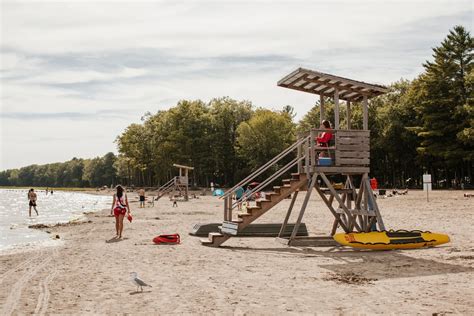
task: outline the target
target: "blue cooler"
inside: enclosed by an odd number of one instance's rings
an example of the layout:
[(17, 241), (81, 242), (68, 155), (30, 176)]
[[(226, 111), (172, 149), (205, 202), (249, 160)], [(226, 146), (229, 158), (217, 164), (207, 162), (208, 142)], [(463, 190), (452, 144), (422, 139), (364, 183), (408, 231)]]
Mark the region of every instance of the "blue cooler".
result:
[(321, 166), (331, 166), (332, 164), (332, 159), (329, 157), (322, 157), (318, 158), (318, 165)]

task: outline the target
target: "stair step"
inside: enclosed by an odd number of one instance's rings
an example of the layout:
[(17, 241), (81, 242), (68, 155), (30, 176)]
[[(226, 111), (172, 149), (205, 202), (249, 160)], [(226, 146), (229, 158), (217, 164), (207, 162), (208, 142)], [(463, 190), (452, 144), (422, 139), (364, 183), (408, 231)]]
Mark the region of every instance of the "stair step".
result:
[(269, 192), (264, 194), (266, 195), (264, 196), (270, 196), (270, 197), (274, 195), (280, 195), (280, 193), (274, 192)]
[(211, 232), (210, 234), (209, 232), (209, 237), (213, 238), (216, 237), (220, 237), (224, 236), (223, 234), (216, 232)]
[(261, 209), (261, 207), (257, 205), (258, 206), (247, 206), (247, 210)]
[(239, 218), (243, 217), (252, 216), (252, 214), (248, 213), (239, 213), (237, 214)]
[(293, 180), (300, 180), (300, 174), (298, 173), (292, 173), (291, 175)]
[(289, 183), (293, 180), (291, 179), (283, 179), (282, 181), (284, 184)]
[(239, 223), (236, 223), (232, 221), (224, 221), (220, 229), (222, 233), (224, 233), (232, 235), (237, 235), (239, 226)]

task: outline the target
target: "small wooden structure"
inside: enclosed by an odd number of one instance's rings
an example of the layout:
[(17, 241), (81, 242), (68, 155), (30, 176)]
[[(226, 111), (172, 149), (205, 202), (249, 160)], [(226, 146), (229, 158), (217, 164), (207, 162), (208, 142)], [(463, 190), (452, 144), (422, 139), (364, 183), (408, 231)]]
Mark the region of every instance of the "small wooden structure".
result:
[(179, 168), (179, 175), (174, 177), (167, 182), (159, 188), (156, 200), (160, 199), (163, 196), (168, 193), (172, 193), (172, 196), (183, 197), (184, 201), (188, 201), (189, 199), (188, 189), (189, 185), (189, 170), (193, 170), (195, 168), (187, 166), (178, 164), (173, 164), (173, 166)]
[[(204, 245), (219, 246), (229, 238), (235, 236), (247, 226), (285, 198), (293, 195), (280, 231), (279, 241), (288, 245), (329, 246), (335, 243), (331, 238), (339, 227), (346, 232), (358, 231), (367, 232), (377, 228), (384, 231), (385, 227), (370, 185), (368, 174), (370, 170), (370, 132), (368, 128), (368, 100), (387, 92), (385, 87), (353, 80), (306, 69), (299, 68), (280, 80), (277, 86), (320, 95), (320, 121), (325, 119), (324, 97), (333, 97), (335, 106), (334, 143), (328, 147), (319, 147), (316, 142), (316, 136), (324, 130), (313, 129), (300, 136), (296, 142), (229, 190), (224, 195), (224, 221), (220, 232), (209, 233), (208, 239), (201, 241)], [(292, 169), (297, 169), (291, 175), (291, 179), (284, 179), (282, 186), (273, 186), (273, 192), (266, 194), (267, 198), (257, 202), (255, 207), (247, 207), (247, 213), (237, 214), (237, 219), (233, 215), (233, 211), (240, 202), (246, 200), (247, 194), (238, 201), (232, 202), (232, 196), (238, 187), (248, 184), (261, 174), (281, 161), (289, 161), (292, 157), (296, 157), (251, 191), (258, 192)], [(298, 239), (297, 234), (298, 230), (314, 188), (334, 217), (334, 223), (328, 236), (312, 238), (306, 237)], [(299, 192), (306, 192), (303, 202), (290, 238), (284, 238), (283, 233), (286, 229)], [(351, 106), (353, 102), (362, 102), (363, 126), (362, 130), (351, 129)], [(347, 125), (343, 127), (340, 123), (340, 100), (347, 101)], [(329, 177), (335, 175), (341, 175), (345, 180), (341, 187), (336, 187)], [(330, 160), (330, 165), (323, 165), (320, 157), (322, 151)]]

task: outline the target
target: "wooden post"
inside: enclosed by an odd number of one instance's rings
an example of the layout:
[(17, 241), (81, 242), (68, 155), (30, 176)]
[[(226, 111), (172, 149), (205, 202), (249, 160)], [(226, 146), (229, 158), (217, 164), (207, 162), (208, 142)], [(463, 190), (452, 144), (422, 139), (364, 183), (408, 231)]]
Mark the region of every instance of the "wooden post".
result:
[(185, 197), (184, 197), (186, 202), (187, 201), (189, 200), (188, 193), (189, 180), (188, 179), (188, 169), (185, 169)]
[[(297, 148), (297, 157), (298, 159), (302, 157), (303, 155), (303, 144), (299, 144)], [(303, 164), (302, 160), (299, 160), (297, 166), (297, 171), (300, 175), (302, 172), (302, 164)], [(299, 142), (302, 138), (303, 136), (300, 132), (298, 135), (298, 140)]]
[(299, 191), (295, 191), (292, 198), (289, 208), (286, 215), (283, 223), (280, 230), (278, 237), (281, 238), (282, 238), (284, 233), (286, 229), (287, 224), (292, 211), (294, 205)]
[(312, 192), (316, 182), (317, 177), (317, 173), (314, 173), (310, 182), (310, 184), (308, 188), (301, 208), (300, 213), (296, 222), (288, 243), (291, 247), (291, 241), (295, 238), (299, 228), (301, 222), (308, 203)]
[(324, 99), (323, 95), (320, 95), (320, 127), (322, 123), (322, 122), (325, 118), (324, 100)]
[(315, 148), (316, 142), (315, 140), (317, 135), (315, 131), (313, 130), (311, 130), (310, 135), (310, 152), (309, 150), (310, 156), (310, 163), (311, 167), (310, 172), (314, 172), (315, 168), (315, 167), (317, 164), (316, 153)]
[(224, 221), (230, 221), (228, 214), (229, 212), (228, 202), (228, 198), (227, 196), (224, 200)]
[(347, 109), (347, 129), (350, 130), (351, 128), (351, 105), (350, 101), (346, 101)]
[(339, 128), (339, 91), (337, 88), (334, 92), (334, 96), (335, 110), (335, 116), (334, 129), (338, 130)]
[(367, 95), (364, 95), (363, 98), (363, 128), (364, 130), (368, 130), (368, 102)]

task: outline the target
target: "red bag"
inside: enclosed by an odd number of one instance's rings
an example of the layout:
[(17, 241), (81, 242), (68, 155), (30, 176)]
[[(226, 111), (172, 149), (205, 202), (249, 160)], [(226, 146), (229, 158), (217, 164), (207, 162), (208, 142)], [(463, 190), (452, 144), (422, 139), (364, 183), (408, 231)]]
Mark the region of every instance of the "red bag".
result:
[(153, 242), (156, 244), (179, 244), (180, 242), (180, 235), (178, 234), (169, 234), (167, 235), (160, 235), (153, 238)]

